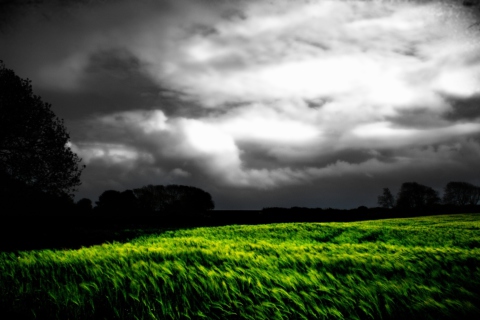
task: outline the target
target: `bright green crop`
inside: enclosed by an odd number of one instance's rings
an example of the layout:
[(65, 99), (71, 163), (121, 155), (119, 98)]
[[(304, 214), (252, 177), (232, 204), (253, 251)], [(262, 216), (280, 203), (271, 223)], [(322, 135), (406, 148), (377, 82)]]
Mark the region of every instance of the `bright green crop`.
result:
[(480, 318), (480, 214), (470, 214), (344, 223), (302, 223), (214, 227), (172, 231), (141, 237), (124, 244), (116, 243), (75, 250), (54, 251), (48, 250), (15, 253), (0, 253), (0, 302), (2, 318), (81, 319), (360, 319), (445, 319)]

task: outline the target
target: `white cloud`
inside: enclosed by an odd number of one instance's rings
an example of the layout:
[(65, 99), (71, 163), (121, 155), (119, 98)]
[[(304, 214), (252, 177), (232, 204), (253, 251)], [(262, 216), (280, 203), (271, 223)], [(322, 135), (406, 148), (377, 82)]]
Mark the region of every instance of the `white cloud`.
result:
[(75, 144), (72, 144), (72, 150), (79, 155), (79, 156), (83, 161), (87, 165), (94, 161), (102, 161), (110, 165), (121, 165), (127, 167), (132, 168), (140, 162), (151, 164), (154, 160), (152, 155), (145, 152), (141, 152), (130, 146), (122, 144), (102, 143), (79, 143)]
[(463, 66), (463, 67), (444, 70), (434, 82), (433, 87), (441, 92), (457, 97), (466, 98), (480, 94), (480, 66), (471, 67)]
[(414, 129), (416, 128), (403, 128), (395, 127), (391, 124), (387, 122), (379, 122), (360, 126), (351, 131), (352, 139), (352, 143), (350, 147), (361, 147), (366, 148), (370, 147), (385, 148), (393, 148), (423, 145), (429, 145), (443, 142), (460, 137), (480, 133), (480, 124), (476, 123), (464, 123), (454, 124), (446, 127), (438, 128)]
[(170, 172), (174, 175), (174, 176), (183, 178), (188, 177), (191, 175), (189, 172), (180, 168), (175, 168), (175, 169)]
[(236, 141), (256, 143), (271, 145), (272, 144), (283, 144), (291, 145), (308, 143), (319, 139), (321, 135), (321, 130), (315, 126), (314, 120), (308, 117), (316, 113), (300, 101), (280, 101), (282, 102), (262, 103), (257, 103), (245, 105), (234, 109), (222, 116), (214, 118), (210, 120), (211, 124), (233, 137)]
[[(417, 70), (428, 69), (438, 71), (434, 78), (448, 74), (452, 61), (439, 65), (443, 55), (439, 53), (438, 46), (449, 45), (458, 57), (464, 56), (465, 46), (465, 38), (458, 38), (459, 21), (451, 22), (442, 20), (442, 4), (419, 5), (414, 3), (362, 2), (323, 1), (316, 3), (303, 3), (285, 6), (258, 4), (250, 4), (245, 10), (246, 19), (218, 20), (211, 24), (216, 32), (205, 35), (183, 33), (181, 38), (170, 39), (175, 46), (166, 48), (171, 60), (152, 60), (151, 48), (141, 44), (135, 50), (139, 56), (143, 56), (155, 67), (151, 69), (152, 76), (160, 81), (182, 89), (201, 100), (205, 106), (220, 106), (225, 102), (252, 101), (266, 99), (314, 98), (320, 96), (364, 96), (367, 103), (400, 105), (410, 103), (419, 96), (418, 88), (408, 83), (405, 77)], [(459, 70), (462, 78), (471, 78), (472, 74), (465, 70)], [(474, 88), (480, 83), (479, 78), (470, 80), (469, 87)], [(428, 50), (431, 46), (438, 48), (434, 51)], [(432, 90), (425, 86), (425, 91)]]

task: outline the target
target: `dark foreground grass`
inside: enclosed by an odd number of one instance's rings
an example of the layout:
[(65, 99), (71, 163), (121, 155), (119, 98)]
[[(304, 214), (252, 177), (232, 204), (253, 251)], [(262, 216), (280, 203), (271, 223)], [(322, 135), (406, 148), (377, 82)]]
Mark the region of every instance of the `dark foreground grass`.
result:
[(0, 254), (0, 317), (7, 319), (33, 318), (46, 319), (205, 319), (451, 319), (480, 318), (480, 214), (470, 214), (346, 223), (303, 223), (216, 227), (171, 231), (139, 238), (124, 244), (116, 243), (75, 250), (48, 250)]

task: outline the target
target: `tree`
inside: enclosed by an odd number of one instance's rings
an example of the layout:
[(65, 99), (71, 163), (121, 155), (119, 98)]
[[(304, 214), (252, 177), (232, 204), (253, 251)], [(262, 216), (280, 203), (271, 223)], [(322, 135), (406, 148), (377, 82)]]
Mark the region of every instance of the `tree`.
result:
[(178, 185), (169, 185), (165, 186), (159, 185), (156, 186), (148, 185), (141, 188), (133, 190), (139, 201), (140, 207), (148, 211), (188, 212), (205, 211), (214, 209), (214, 203), (210, 194), (203, 190), (195, 187)]
[(446, 204), (459, 205), (457, 206), (472, 205), (476, 205), (480, 199), (480, 188), (469, 183), (465, 182), (449, 182), (446, 186), (444, 190), (443, 202)]
[(415, 182), (407, 182), (403, 183), (397, 196), (396, 207), (404, 209), (414, 209), (427, 207), (439, 203), (440, 199), (436, 191), (430, 187), (419, 184)]
[(91, 199), (86, 198), (82, 198), (76, 203), (76, 207), (78, 211), (83, 212), (91, 212), (93, 208)]
[(142, 210), (150, 212), (159, 211), (164, 211), (166, 208), (165, 191), (165, 187), (161, 185), (148, 185), (140, 188), (134, 189), (133, 191), (139, 202), (139, 205)]
[(30, 79), (21, 79), (11, 70), (6, 68), (0, 59), (0, 173), (6, 180), (19, 182), (21, 185), (30, 187), (48, 194), (60, 196), (67, 193), (70, 197), (81, 183), (80, 178), (81, 173), (85, 166), (80, 166), (81, 160), (69, 147), (69, 135), (64, 126), (63, 119), (58, 119), (51, 110), (51, 105), (42, 101), (40, 97), (33, 94)]
[(165, 189), (169, 202), (167, 210), (178, 212), (185, 212), (206, 211), (214, 209), (214, 203), (210, 194), (204, 190), (194, 187), (190, 186), (176, 185), (168, 185)]
[(390, 208), (394, 206), (395, 202), (394, 198), (392, 194), (389, 189), (390, 188), (383, 188), (383, 194), (379, 196), (378, 197), (378, 203), (381, 207), (386, 208)]
[(116, 215), (130, 215), (138, 209), (138, 200), (132, 190), (126, 190), (121, 192), (114, 190), (107, 190), (102, 193), (99, 197), (99, 201), (96, 202), (96, 210), (101, 212)]

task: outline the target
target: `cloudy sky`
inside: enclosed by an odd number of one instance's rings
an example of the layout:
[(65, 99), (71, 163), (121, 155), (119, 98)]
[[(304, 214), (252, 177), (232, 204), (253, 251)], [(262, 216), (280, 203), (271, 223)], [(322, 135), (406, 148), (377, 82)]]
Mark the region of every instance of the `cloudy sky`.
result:
[(199, 187), (211, 193), (218, 209), (257, 209), (273, 206), (293, 206), (351, 208), (362, 205), (375, 206), (377, 197), (386, 186), (396, 193), (402, 182), (415, 181), (432, 187), (440, 192), (449, 181), (466, 181), (480, 186), (480, 25), (479, 4), (467, 7), (457, 0), (422, 1), (380, 0), (257, 1), (209, 0), (71, 1), (40, 1), (35, 5), (10, 5), (0, 20), (0, 59), (20, 76), (32, 80), (34, 92), (50, 103), (55, 114), (63, 119), (71, 137), (71, 147), (87, 164), (76, 199), (87, 197), (94, 201), (108, 188), (121, 191), (151, 184), (181, 184)]

